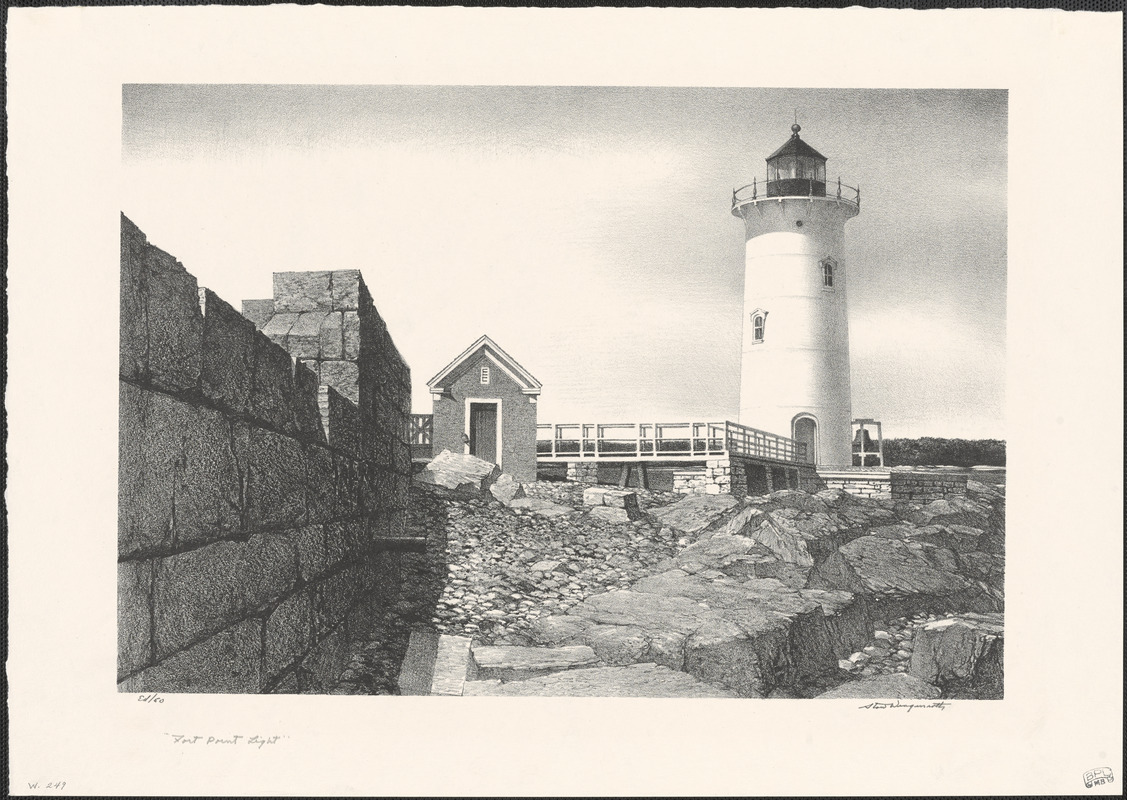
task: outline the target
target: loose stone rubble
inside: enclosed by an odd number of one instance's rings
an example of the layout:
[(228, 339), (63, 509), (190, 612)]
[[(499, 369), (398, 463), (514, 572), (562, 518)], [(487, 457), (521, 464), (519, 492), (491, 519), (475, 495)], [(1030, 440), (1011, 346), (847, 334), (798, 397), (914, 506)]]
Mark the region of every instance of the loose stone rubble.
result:
[(411, 526), (431, 538), (410, 579), (423, 582), (432, 601), (391, 603), (367, 646), (358, 650), (338, 692), (393, 693), (397, 643), (413, 628), (472, 638), (479, 679), (466, 682), (465, 694), (615, 696), (863, 697), (873, 692), (891, 697), (1001, 697), (1004, 522), (1004, 487), (968, 482), (969, 495), (926, 503), (858, 499), (836, 489), (819, 492), (784, 491), (741, 501), (726, 495), (679, 496), (672, 493), (544, 481), (514, 487), (501, 477), (502, 493), (418, 484), (412, 489)]

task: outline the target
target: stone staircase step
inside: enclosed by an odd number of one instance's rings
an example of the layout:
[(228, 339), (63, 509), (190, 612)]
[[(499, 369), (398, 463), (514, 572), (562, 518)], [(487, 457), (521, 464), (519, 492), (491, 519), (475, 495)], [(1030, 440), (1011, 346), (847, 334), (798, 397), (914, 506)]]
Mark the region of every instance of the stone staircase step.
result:
[(473, 649), (473, 659), (477, 666), (479, 679), (499, 679), (503, 681), (525, 680), (555, 672), (596, 665), (598, 659), (593, 649), (585, 645), (550, 648), (507, 646), (481, 646)]
[(462, 696), (464, 683), (477, 677), (471, 652), (471, 638), (441, 635), (433, 631), (418, 630), (411, 633), (406, 654), (400, 670), (398, 683), (401, 694), (419, 696), (427, 695)]
[(502, 696), (545, 697), (558, 696), (587, 697), (736, 698), (735, 692), (703, 682), (687, 674), (662, 666), (647, 663), (620, 667), (600, 667), (569, 670), (520, 681), (481, 680), (466, 684), (465, 696)]

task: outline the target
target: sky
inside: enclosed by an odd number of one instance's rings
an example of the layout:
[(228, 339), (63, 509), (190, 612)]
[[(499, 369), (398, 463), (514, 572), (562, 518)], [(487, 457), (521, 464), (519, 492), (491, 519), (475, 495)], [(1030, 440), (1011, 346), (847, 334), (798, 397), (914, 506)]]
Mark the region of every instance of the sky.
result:
[(1007, 158), (1007, 93), (1003, 90), (851, 90), (610, 87), (159, 85), (123, 86), (122, 210), (156, 245), (177, 257), (198, 280), (238, 308), (242, 299), (271, 297), (271, 272), (359, 268), (412, 374), (414, 411), (430, 412), (426, 381), (485, 332), (541, 381), (540, 423), (718, 420), (738, 418), (744, 258), (743, 222), (730, 214), (731, 189), (765, 177), (764, 158), (787, 140), (796, 115), (805, 140), (828, 157), (827, 176), (862, 188), (861, 214), (846, 225), (853, 415), (881, 420), (885, 437), (1005, 438)]

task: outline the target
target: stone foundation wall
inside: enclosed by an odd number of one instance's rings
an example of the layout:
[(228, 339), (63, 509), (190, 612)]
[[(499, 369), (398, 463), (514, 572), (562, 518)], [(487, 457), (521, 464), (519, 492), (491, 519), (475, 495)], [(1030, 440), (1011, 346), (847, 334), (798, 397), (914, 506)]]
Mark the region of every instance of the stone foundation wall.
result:
[(838, 489), (859, 497), (889, 499), (893, 497), (890, 480), (888, 472), (863, 472), (859, 470), (855, 472), (843, 471), (837, 472), (819, 471), (818, 475), (827, 489)]
[(688, 467), (673, 472), (673, 492), (688, 494), (727, 494), (731, 492), (732, 486), (732, 467), (731, 460), (727, 458), (715, 458), (706, 460), (704, 467)]
[(891, 481), (891, 493), (894, 498), (924, 503), (953, 496), (966, 494), (967, 475), (930, 472), (894, 470), (890, 473)]
[(785, 465), (772, 462), (762, 462), (738, 456), (708, 460), (703, 467), (688, 467), (674, 472), (674, 492), (690, 494), (730, 494), (739, 498), (764, 494), (786, 489), (800, 489), (808, 491), (816, 491), (824, 487), (813, 467), (806, 465)]
[[(121, 691), (210, 692), (315, 692), (329, 689), (347, 663), (352, 639), (368, 627), (397, 570), (396, 558), (382, 543), (404, 536), (410, 461), (405, 420), (409, 409), (409, 371), (392, 346), (357, 272), (329, 284), (328, 303), (349, 304), (342, 294), (351, 293), (360, 334), (349, 344), (344, 307), (338, 307), (339, 329), (328, 312), (318, 317), (317, 358), (313, 357), (312, 317), (306, 320), (291, 352), (256, 328), (256, 324), (198, 283), (172, 256), (149, 244), (142, 232), (122, 216), (119, 438), (118, 604), (118, 686)], [(268, 325), (274, 313), (260, 300), (257, 322)]]
[(571, 461), (567, 463), (567, 480), (585, 484), (591, 484), (593, 485), (598, 483), (598, 463), (594, 461)]

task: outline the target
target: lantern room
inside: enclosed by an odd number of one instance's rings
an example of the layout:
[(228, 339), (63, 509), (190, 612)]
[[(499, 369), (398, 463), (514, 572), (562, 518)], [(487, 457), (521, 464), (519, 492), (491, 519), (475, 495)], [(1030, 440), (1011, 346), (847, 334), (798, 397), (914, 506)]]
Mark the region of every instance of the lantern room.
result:
[(826, 158), (799, 137), (800, 127), (797, 123), (792, 126), (792, 136), (786, 143), (767, 158), (767, 196), (815, 196), (824, 197), (826, 193)]

